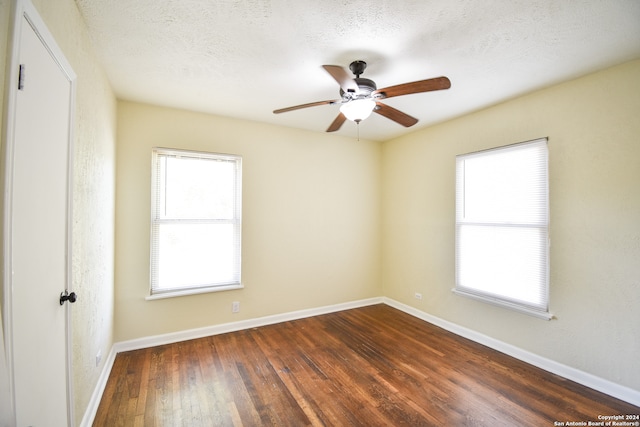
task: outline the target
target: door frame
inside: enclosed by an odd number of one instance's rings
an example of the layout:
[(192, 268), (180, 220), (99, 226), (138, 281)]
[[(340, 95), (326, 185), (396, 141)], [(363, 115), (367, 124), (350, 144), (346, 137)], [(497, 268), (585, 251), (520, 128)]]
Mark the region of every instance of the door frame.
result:
[[(71, 291), (73, 287), (72, 266), (73, 180), (73, 162), (75, 125), (76, 75), (51, 33), (30, 0), (12, 0), (8, 44), (6, 81), (1, 83), (5, 85), (4, 108), (1, 161), (4, 167), (4, 175), (0, 177), (0, 181), (3, 194), (1, 203), (2, 227), (2, 253), (3, 257), (2, 274), (2, 327), (4, 328), (5, 350), (9, 381), (10, 404), (13, 413), (12, 417), (15, 423), (16, 411), (13, 343), (12, 268), (12, 232), (13, 164), (15, 141), (16, 107), (17, 101), (22, 27), (24, 18), (32, 28), (60, 69), (70, 83), (69, 139), (68, 143), (66, 251), (66, 273), (65, 288)], [(72, 369), (72, 328), (69, 304), (64, 304), (65, 314), (66, 343), (65, 347), (66, 367), (67, 418), (69, 426), (75, 425)]]

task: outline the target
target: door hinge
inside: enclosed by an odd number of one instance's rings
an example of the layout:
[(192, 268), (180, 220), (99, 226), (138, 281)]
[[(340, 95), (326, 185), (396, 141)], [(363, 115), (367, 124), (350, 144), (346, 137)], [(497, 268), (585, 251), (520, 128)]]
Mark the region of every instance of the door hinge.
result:
[(19, 67), (18, 87), (19, 90), (24, 90), (25, 69), (25, 64), (20, 64)]

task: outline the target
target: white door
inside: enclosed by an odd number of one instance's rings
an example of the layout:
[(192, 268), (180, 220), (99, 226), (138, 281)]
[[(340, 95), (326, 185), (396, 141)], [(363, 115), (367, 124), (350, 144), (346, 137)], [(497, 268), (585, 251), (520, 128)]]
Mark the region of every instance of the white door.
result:
[(22, 16), (18, 54), (22, 77), (15, 100), (11, 171), (8, 185), (11, 190), (10, 209), (11, 317), (11, 362), (13, 373), (13, 392), (17, 427), (68, 426), (72, 416), (69, 403), (70, 393), (68, 351), (69, 302), (60, 303), (60, 294), (69, 288), (70, 278), (69, 258), (70, 254), (70, 128), (74, 94), (73, 82), (75, 78), (59, 51), (43, 24), (35, 15), (35, 9)]

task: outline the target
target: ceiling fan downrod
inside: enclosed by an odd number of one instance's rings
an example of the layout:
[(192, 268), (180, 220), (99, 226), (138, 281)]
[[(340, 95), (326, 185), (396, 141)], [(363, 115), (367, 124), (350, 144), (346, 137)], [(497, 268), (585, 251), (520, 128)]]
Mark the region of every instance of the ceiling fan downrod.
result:
[(358, 87), (358, 93), (354, 95), (348, 91), (345, 97), (345, 92), (341, 90), (340, 94), (346, 102), (357, 99), (370, 98), (371, 93), (377, 89), (376, 83), (372, 80), (367, 78), (362, 78), (359, 76), (363, 73), (367, 66), (367, 62), (360, 60), (354, 60), (349, 66), (349, 68), (356, 77), (353, 79)]

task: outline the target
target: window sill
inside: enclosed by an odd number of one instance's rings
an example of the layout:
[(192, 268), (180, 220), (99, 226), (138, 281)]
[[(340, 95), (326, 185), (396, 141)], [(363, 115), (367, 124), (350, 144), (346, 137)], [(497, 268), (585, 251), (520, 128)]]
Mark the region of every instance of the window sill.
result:
[(497, 306), (509, 309), (525, 314), (540, 318), (546, 320), (550, 320), (554, 318), (553, 314), (546, 312), (539, 311), (515, 304), (483, 296), (470, 293), (455, 288), (451, 290), (454, 294), (466, 297)]
[(211, 287), (205, 287), (201, 288), (178, 291), (167, 292), (154, 294), (145, 297), (145, 300), (149, 301), (170, 298), (192, 295), (207, 293), (228, 291), (231, 290), (243, 289), (245, 285), (241, 284), (233, 284), (231, 285), (227, 285)]

